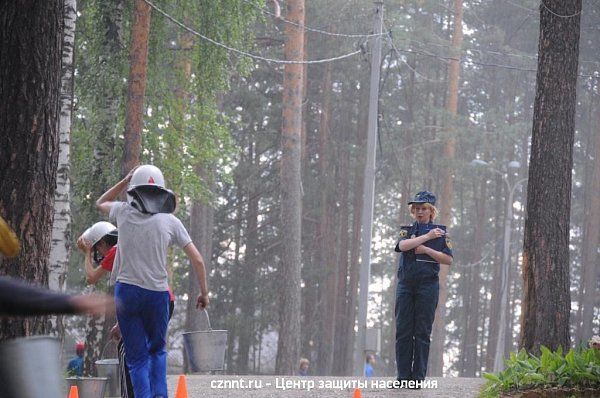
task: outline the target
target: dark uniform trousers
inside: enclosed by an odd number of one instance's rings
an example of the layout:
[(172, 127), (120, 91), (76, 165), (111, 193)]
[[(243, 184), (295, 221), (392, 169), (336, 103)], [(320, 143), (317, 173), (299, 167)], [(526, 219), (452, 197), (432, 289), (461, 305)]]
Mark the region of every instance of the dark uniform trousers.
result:
[[(430, 337), (439, 295), (439, 264), (429, 256), (422, 254), (417, 254), (413, 250), (402, 253), (398, 270), (398, 283), (396, 293), (395, 315), (396, 327), (396, 359), (398, 379), (415, 380), (424, 380), (426, 376), (430, 343)], [(442, 225), (414, 223), (410, 226), (402, 226), (400, 240), (412, 238), (426, 233), (433, 228), (447, 229)], [(447, 238), (438, 238), (424, 243), (429, 247), (452, 256), (452, 251)], [(395, 250), (400, 253), (399, 241)]]
[(399, 281), (397, 286), (395, 311), (396, 329), (396, 359), (398, 379), (417, 380), (424, 380), (426, 375), (430, 343), (430, 337), (439, 295), (439, 283), (437, 277), (424, 280), (419, 279)]

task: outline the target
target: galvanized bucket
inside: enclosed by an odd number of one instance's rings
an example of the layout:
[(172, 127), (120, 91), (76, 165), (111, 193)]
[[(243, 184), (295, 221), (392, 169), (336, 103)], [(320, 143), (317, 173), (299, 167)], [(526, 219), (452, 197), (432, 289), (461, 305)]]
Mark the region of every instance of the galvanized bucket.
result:
[(121, 376), (118, 368), (119, 366), (119, 360), (116, 358), (109, 358), (107, 359), (102, 359), (95, 362), (98, 374), (98, 376), (107, 378), (108, 382), (106, 390), (106, 397), (121, 397), (120, 390)]
[(66, 378), (69, 387), (75, 385), (77, 386), (79, 398), (104, 398), (105, 391), (108, 379), (109, 378), (103, 377), (70, 377)]
[(60, 343), (58, 339), (48, 336), (33, 336), (6, 341), (0, 345), (0, 382), (1, 390), (0, 395), (4, 398), (63, 398), (63, 383), (61, 377), (60, 350)]
[(116, 344), (116, 341), (111, 339), (103, 348), (100, 357), (101, 359), (96, 361), (95, 363), (97, 371), (99, 377), (104, 377), (108, 378), (106, 390), (106, 397), (111, 398), (115, 397), (120, 398), (121, 394), (120, 384), (121, 382), (121, 373), (119, 370), (119, 358), (105, 358), (104, 355), (108, 346), (112, 344)]
[(196, 331), (183, 333), (184, 345), (188, 357), (189, 365), (191, 372), (204, 372), (224, 369), (226, 347), (227, 343), (227, 330), (212, 330), (208, 316), (208, 313), (204, 310), (208, 326), (208, 330), (200, 331)]

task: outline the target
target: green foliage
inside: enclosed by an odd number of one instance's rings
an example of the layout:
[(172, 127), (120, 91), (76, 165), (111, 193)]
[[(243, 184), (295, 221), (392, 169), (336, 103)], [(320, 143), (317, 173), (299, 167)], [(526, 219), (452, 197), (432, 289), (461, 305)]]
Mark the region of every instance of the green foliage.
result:
[[(226, 119), (220, 116), (217, 94), (228, 88), (228, 82), (232, 73), (247, 73), (247, 62), (231, 62), (231, 55), (225, 50), (207, 42), (165, 19), (161, 14), (153, 13), (149, 53), (148, 82), (146, 100), (149, 111), (145, 118), (145, 130), (143, 136), (143, 162), (152, 162), (162, 169), (170, 186), (180, 197), (210, 201), (209, 187), (213, 181), (202, 181), (198, 175), (198, 170), (212, 169), (218, 160), (233, 150)], [(165, 11), (197, 32), (232, 47), (245, 49), (253, 38), (247, 29), (255, 21), (257, 10), (250, 3), (236, 0), (218, 1), (195, 1), (166, 2), (161, 6)]]
[(555, 353), (541, 345), (541, 354), (539, 358), (522, 350), (517, 353), (511, 353), (509, 359), (505, 363), (505, 370), (497, 375), (486, 373), (482, 376), (488, 380), (480, 396), (484, 398), (498, 397), (502, 393), (506, 393), (517, 390), (524, 390), (536, 388), (549, 388), (553, 387), (570, 388), (600, 388), (600, 351), (593, 348), (586, 349), (580, 348), (570, 349), (568, 353), (564, 356), (561, 347)]

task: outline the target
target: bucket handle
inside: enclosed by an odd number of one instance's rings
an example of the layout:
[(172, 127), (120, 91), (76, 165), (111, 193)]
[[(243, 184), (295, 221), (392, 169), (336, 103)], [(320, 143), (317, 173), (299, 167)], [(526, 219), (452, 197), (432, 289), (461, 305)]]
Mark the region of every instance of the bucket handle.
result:
[(116, 341), (112, 339), (109, 339), (109, 340), (104, 346), (102, 350), (100, 355), (100, 359), (104, 359), (104, 354), (106, 349), (110, 344), (115, 343), (116, 345)]
[(211, 331), (212, 329), (210, 322), (209, 316), (207, 311), (206, 308), (203, 308), (201, 312), (205, 314), (206, 319), (208, 326), (208, 331)]

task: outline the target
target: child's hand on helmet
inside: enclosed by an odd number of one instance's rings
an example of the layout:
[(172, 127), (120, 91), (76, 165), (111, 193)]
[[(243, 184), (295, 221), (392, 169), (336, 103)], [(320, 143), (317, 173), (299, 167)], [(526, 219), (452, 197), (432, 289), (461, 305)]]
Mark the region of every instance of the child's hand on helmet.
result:
[(133, 167), (125, 177), (125, 178), (122, 180), (128, 184), (131, 181), (133, 174), (135, 171), (139, 166), (140, 165)]
[(80, 236), (77, 241), (77, 245), (80, 250), (84, 252), (92, 251), (91, 250), (91, 244), (82, 236)]

